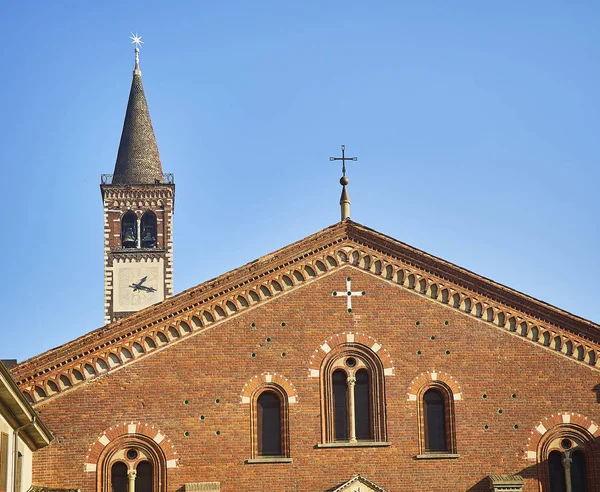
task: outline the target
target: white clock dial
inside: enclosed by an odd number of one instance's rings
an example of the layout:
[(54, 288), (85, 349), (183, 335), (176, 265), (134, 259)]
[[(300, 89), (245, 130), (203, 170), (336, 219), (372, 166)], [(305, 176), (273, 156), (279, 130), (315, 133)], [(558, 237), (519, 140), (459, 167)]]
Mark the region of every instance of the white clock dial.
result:
[(163, 265), (161, 260), (160, 262), (142, 263), (134, 263), (114, 264), (113, 269), (115, 282), (114, 287), (114, 312), (126, 312), (137, 311), (158, 302), (164, 300), (164, 288)]

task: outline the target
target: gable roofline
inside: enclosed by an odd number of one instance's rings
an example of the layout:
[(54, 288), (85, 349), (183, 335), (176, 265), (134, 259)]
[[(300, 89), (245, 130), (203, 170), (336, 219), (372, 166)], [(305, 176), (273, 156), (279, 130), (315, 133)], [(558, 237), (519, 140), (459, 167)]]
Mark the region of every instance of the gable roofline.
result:
[(394, 265), (399, 270), (409, 272), (412, 266), (448, 282), (448, 287), (457, 286), (473, 293), (479, 294), (517, 311), (510, 314), (518, 317), (520, 312), (561, 329), (566, 328), (578, 336), (600, 343), (600, 327), (592, 322), (578, 317), (429, 254), (352, 221), (345, 220), (242, 266), (120, 320), (95, 330), (72, 341), (20, 363), (11, 371), (19, 384), (24, 385), (63, 366), (68, 366), (103, 353), (144, 331), (161, 325), (172, 323), (196, 310), (209, 309), (211, 305), (243, 288), (250, 288), (253, 282), (266, 282), (268, 278), (288, 270), (301, 263), (349, 242), (361, 245), (381, 254), (403, 266)]

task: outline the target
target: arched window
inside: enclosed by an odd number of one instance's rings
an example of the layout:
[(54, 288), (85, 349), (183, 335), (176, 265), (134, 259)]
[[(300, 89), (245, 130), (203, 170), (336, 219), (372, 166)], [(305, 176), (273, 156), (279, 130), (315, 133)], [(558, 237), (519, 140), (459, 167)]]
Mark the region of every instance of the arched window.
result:
[(441, 381), (436, 381), (435, 383), (421, 389), (418, 400), (419, 404), (420, 442), (420, 454), (456, 454), (456, 441), (454, 433), (454, 398), (451, 389)]
[(133, 211), (129, 211), (123, 215), (121, 221), (121, 240), (123, 248), (136, 248), (137, 246), (138, 233), (137, 228), (137, 216)]
[(152, 492), (153, 478), (153, 468), (152, 464), (148, 461), (141, 461), (136, 468), (135, 492)]
[(446, 435), (446, 429), (445, 404), (443, 395), (436, 389), (432, 388), (424, 392), (423, 399), (424, 435), (426, 452), (444, 452), (448, 451), (448, 445)]
[(128, 492), (128, 468), (126, 464), (122, 462), (115, 462), (111, 468), (111, 473), (110, 478), (112, 490), (114, 492)]
[(156, 248), (157, 244), (157, 220), (156, 216), (153, 211), (148, 210), (143, 214), (141, 221), (142, 234), (141, 235), (141, 246), (144, 248)]
[(261, 386), (255, 391), (252, 400), (251, 418), (252, 422), (252, 459), (289, 458), (289, 430), (288, 397), (284, 389), (272, 382)]
[(341, 344), (330, 352), (323, 362), (321, 371), (322, 403), (322, 435), (323, 443), (370, 441), (379, 442), (386, 442), (384, 370), (381, 361), (377, 355), (367, 347), (356, 343)]
[(563, 424), (548, 430), (539, 444), (538, 451), (540, 479), (542, 490), (553, 492), (587, 492), (592, 484), (598, 479), (598, 447), (593, 436), (589, 434), (587, 430), (573, 424)]
[(166, 492), (166, 458), (160, 446), (153, 439), (141, 434), (128, 434), (113, 439), (103, 450), (98, 460), (97, 491), (102, 492)]

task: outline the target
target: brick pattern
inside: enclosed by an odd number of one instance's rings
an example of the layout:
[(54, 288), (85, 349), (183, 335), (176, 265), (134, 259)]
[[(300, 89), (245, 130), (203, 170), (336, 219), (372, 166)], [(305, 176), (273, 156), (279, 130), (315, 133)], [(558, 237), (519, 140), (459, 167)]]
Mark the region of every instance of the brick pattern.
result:
[[(222, 491), (263, 490), (267, 491), (332, 490), (359, 474), (386, 490), (459, 491), (486, 492), (489, 473), (523, 475), (525, 492), (538, 491), (538, 464), (525, 458), (524, 447), (530, 432), (544, 417), (562, 411), (597, 419), (598, 405), (593, 389), (597, 383), (597, 369), (529, 342), (523, 338), (353, 264), (339, 265), (234, 313), (209, 321), (201, 312), (218, 313), (215, 306), (225, 306), (223, 297), (242, 295), (236, 289), (181, 314), (190, 332), (173, 338), (134, 360), (35, 405), (57, 437), (51, 445), (35, 454), (34, 482), (54, 486), (76, 486), (87, 492), (96, 489), (96, 473), (83, 471), (89, 447), (107, 428), (131, 422), (149, 422), (171, 439), (179, 457), (177, 468), (167, 468), (167, 491), (176, 492), (188, 483), (219, 482)], [(369, 335), (362, 342), (379, 343), (393, 362), (394, 376), (385, 378), (386, 428), (389, 447), (321, 448), (321, 387), (318, 379), (306, 377), (312, 354), (326, 341), (345, 340), (348, 333)], [(251, 405), (241, 404), (243, 389), (252, 379), (266, 381), (266, 374), (278, 374), (288, 379), (299, 399), (289, 406), (289, 438), (291, 463), (244, 464), (252, 456)], [(455, 406), (456, 459), (416, 460), (420, 447), (418, 406), (406, 396), (434, 373), (463, 394)], [(348, 277), (368, 293), (348, 314), (330, 294)], [(157, 323), (143, 336), (167, 337), (170, 328), (180, 329), (174, 318)], [(266, 283), (264, 277), (243, 287), (248, 291)], [(291, 268), (304, 271), (296, 264), (274, 275), (286, 276)]]

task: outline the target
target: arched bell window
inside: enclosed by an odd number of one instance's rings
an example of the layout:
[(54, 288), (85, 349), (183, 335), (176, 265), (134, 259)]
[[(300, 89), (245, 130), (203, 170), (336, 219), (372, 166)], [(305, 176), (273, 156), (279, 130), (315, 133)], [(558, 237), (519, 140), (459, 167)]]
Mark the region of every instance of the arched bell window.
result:
[(143, 214), (141, 221), (141, 227), (142, 231), (141, 238), (141, 244), (142, 248), (156, 248), (157, 244), (157, 218), (154, 212), (148, 210)]
[(121, 221), (121, 240), (123, 248), (136, 248), (137, 246), (138, 231), (137, 228), (137, 216), (133, 211), (129, 211), (123, 215)]

